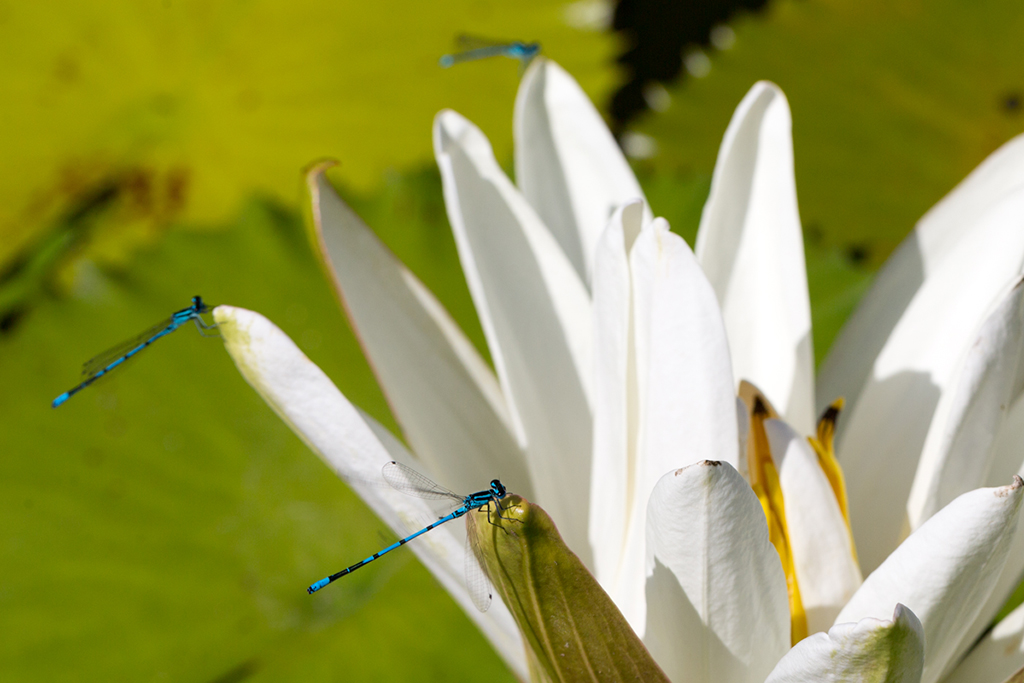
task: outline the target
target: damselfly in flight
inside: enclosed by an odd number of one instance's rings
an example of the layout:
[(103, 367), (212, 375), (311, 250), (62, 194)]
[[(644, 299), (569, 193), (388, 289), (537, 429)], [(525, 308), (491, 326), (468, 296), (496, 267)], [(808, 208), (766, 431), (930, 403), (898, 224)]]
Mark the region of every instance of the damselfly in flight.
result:
[[(500, 517), (501, 509), (499, 501), (507, 495), (506, 489), (498, 479), (492, 480), (488, 489), (462, 496), (440, 486), (414, 470), (392, 460), (383, 467), (382, 474), (385, 481), (398, 491), (424, 499), (447, 500), (458, 506), (454, 510), (430, 524), (359, 562), (318, 581), (307, 588), (307, 593), (312, 594), (340, 578), (364, 566), (421, 535), (445, 523), (464, 516), (471, 511), (482, 508), (493, 501), (497, 507), (496, 514)], [(486, 611), (491, 597), (486, 588), (481, 589), (480, 584), (486, 585), (486, 578), (482, 574), (474, 553), (467, 542), (466, 568), (468, 588), (475, 605), (482, 611)]]
[(209, 312), (210, 308), (198, 295), (192, 298), (192, 305), (174, 313), (167, 319), (85, 363), (82, 372), (85, 378), (81, 383), (57, 397), (51, 404), (54, 409), (66, 402), (69, 398), (132, 358), (158, 339), (169, 334), (190, 321), (194, 321), (201, 334), (216, 327), (215, 323), (206, 323), (200, 315)]
[(463, 51), (442, 56), (439, 61), (442, 67), (450, 67), (458, 63), (496, 56), (505, 56), (519, 61), (521, 73), (529, 64), (531, 60), (539, 54), (541, 47), (538, 42), (527, 42), (515, 41), (507, 42), (493, 41), (466, 35), (461, 35), (456, 39)]

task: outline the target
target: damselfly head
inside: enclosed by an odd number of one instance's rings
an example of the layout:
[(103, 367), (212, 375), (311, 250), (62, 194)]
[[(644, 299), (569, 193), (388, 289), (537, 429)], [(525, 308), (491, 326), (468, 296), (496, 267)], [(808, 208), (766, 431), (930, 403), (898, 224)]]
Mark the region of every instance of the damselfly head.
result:
[(499, 499), (503, 498), (507, 495), (506, 489), (502, 483), (497, 479), (495, 479), (490, 482), (490, 488), (493, 495)]
[(208, 307), (203, 301), (201, 296), (197, 295), (192, 298), (193, 309), (197, 312), (202, 313), (207, 312)]
[(509, 45), (508, 51), (510, 57), (523, 58), (533, 58), (540, 50), (540, 44), (537, 42), (523, 43), (525, 42), (515, 41)]

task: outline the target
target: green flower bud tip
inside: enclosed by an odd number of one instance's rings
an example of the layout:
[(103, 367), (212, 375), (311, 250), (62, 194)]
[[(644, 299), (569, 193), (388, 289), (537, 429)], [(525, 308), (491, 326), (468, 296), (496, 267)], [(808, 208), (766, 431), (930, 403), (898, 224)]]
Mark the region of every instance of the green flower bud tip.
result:
[(499, 595), (512, 613), (524, 638), (532, 664), (534, 679), (566, 683), (580, 681), (669, 681), (613, 602), (579, 559), (564, 543), (549, 515), (541, 508), (516, 495), (510, 495), (501, 501), (500, 513), (491, 505), (470, 513), (467, 524), (480, 560)]

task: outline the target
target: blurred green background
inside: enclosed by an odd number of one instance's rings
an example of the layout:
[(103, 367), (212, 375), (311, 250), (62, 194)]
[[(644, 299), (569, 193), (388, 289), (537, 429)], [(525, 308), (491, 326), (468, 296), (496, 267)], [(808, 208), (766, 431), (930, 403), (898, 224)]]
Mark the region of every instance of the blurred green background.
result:
[[(544, 54), (568, 68), (603, 110), (627, 75), (614, 61), (631, 39), (608, 29), (613, 5), (597, 0), (394, 2), (141, 1), (136, 3), (22, 3), (0, 0), (0, 634), (0, 679), (7, 681), (110, 680), (218, 682), (300, 680), (513, 680), (486, 642), (411, 554), (398, 553), (310, 600), (303, 589), (312, 580), (376, 549), (387, 534), (382, 526), (273, 414), (243, 381), (219, 343), (183, 331), (54, 412), (48, 401), (75, 383), (81, 362), (187, 304), (191, 295), (259, 310), (280, 325), (353, 401), (394, 429), (382, 397), (307, 244), (302, 225), (300, 169), (317, 158), (341, 160), (333, 176), (349, 202), (441, 299), (479, 347), (484, 346), (456, 258), (430, 150), (431, 117), (448, 106), (480, 124), (511, 171), (511, 118), (519, 70), (511, 60), (494, 59), (443, 70), (436, 63), (460, 32), (542, 42)], [(918, 217), (999, 145), (1024, 130), (1024, 63), (1019, 56), (1024, 10), (1018, 1), (778, 0), (756, 14), (736, 14), (718, 47), (687, 49), (688, 76), (674, 86), (650, 88), (654, 110), (631, 122), (625, 139), (654, 210), (692, 243), (722, 134), (736, 105), (753, 82), (765, 77), (783, 86), (793, 111), (797, 177), (819, 361), (876, 270)]]

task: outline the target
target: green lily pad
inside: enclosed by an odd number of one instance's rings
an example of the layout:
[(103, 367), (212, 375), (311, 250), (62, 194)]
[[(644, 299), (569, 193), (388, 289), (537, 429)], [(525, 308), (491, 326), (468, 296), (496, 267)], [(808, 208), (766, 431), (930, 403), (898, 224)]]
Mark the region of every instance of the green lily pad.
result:
[(709, 174), (731, 113), (755, 80), (770, 79), (783, 87), (792, 108), (797, 185), (803, 223), (823, 235), (826, 244), (862, 249), (853, 257), (878, 266), (921, 215), (997, 147), (1024, 129), (1024, 63), (1019, 58), (1020, 35), (1024, 34), (1024, 14), (1015, 0), (993, 0), (978, 5), (946, 0), (922, 4), (914, 1), (778, 0), (763, 15), (745, 16), (734, 23), (735, 43), (729, 50), (711, 53), (711, 70), (705, 78), (689, 78), (671, 92), (671, 105), (665, 113), (649, 115), (640, 128), (657, 139), (661, 153), (650, 162), (657, 169), (687, 168)]
[[(636, 128), (657, 140), (659, 155), (642, 163), (643, 174), (656, 178), (667, 175), (698, 183), (711, 175), (724, 131), (737, 104), (757, 79), (773, 80), (786, 92), (792, 111), (797, 189), (807, 245), (816, 356), (820, 360), (871, 276), (922, 215), (996, 148), (1024, 130), (1024, 63), (1019, 56), (1024, 17), (1017, 0), (992, 0), (981, 3), (854, 0), (779, 0), (757, 15), (743, 15), (732, 24), (736, 39), (730, 50), (709, 52), (711, 68), (704, 78), (689, 78), (670, 90), (671, 104), (663, 113), (650, 113)], [(678, 223), (685, 236), (696, 224)], [(652, 196), (656, 214), (663, 211)]]
[(166, 225), (229, 223), (252, 193), (263, 193), (295, 205), (299, 199), (298, 171), (312, 160), (327, 156), (342, 160), (340, 174), (347, 184), (365, 190), (379, 186), (385, 170), (416, 165), (431, 157), (430, 129), (433, 115), (444, 107), (457, 108), (494, 135), (499, 156), (511, 156), (512, 101), (518, 84), (518, 63), (501, 57), (442, 70), (438, 57), (457, 48), (454, 37), (464, 32), (504, 39), (539, 40), (545, 53), (565, 65), (598, 100), (605, 98), (613, 84), (611, 35), (569, 26), (565, 2), (551, 0), (522, 4), (452, 0), (441, 10), (433, 3), (378, 4), (316, 0), (215, 3), (181, 0), (124, 5), (86, 0), (56, 9), (50, 5), (7, 3), (0, 7), (0, 81), (6, 85), (0, 108), (0, 147), (5, 153), (0, 179), (0, 268), (49, 231), (73, 206), (98, 188), (111, 186), (126, 197), (125, 208), (108, 218), (88, 247), (89, 255), (121, 262), (132, 247), (153, 242)]
[(232, 230), (210, 233), (175, 232), (116, 277), (83, 264), (72, 299), (44, 299), (0, 339), (0, 416), (0, 515), (4, 519), (0, 558), (5, 573), (0, 592), (0, 677), (4, 680), (196, 680), (200, 681), (471, 680), (484, 670), (495, 681), (515, 680), (473, 625), (410, 553), (397, 552), (313, 597), (304, 592), (309, 582), (371, 553), (393, 540), (385, 528), (272, 412), (244, 382), (218, 339), (201, 338), (192, 327), (182, 328), (54, 411), (51, 399), (75, 383), (81, 362), (186, 305), (191, 295), (259, 310), (278, 323), (354, 402), (388, 422), (387, 407), (307, 245), (299, 216), (270, 202), (252, 202)]

